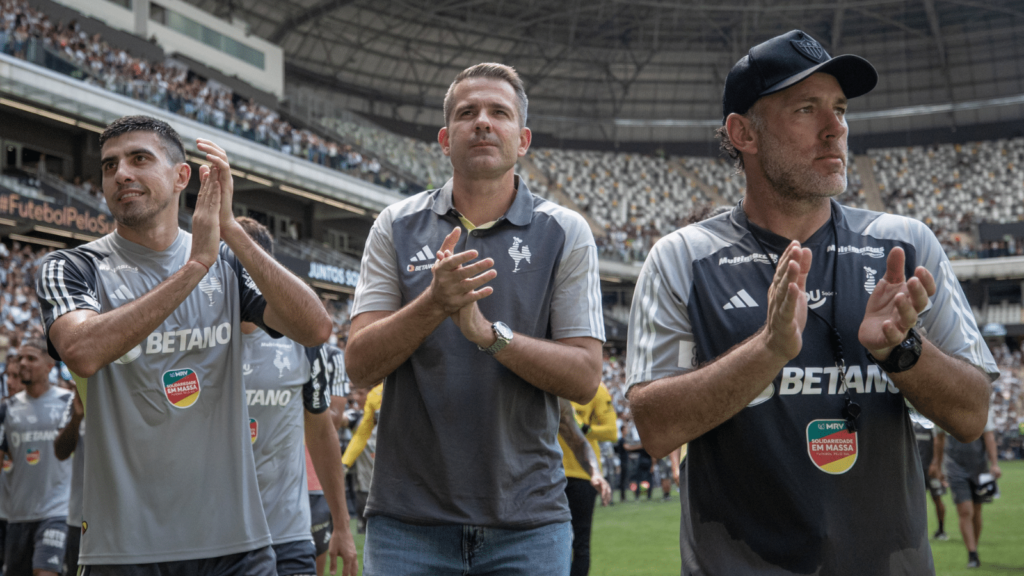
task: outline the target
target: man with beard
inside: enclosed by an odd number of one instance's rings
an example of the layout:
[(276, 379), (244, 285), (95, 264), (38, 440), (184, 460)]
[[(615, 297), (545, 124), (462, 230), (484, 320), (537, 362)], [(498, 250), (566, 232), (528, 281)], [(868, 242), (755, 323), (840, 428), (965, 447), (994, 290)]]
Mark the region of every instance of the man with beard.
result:
[(16, 576), (55, 576), (61, 572), (64, 560), (67, 527), (65, 523), (68, 507), (71, 472), (70, 462), (61, 461), (54, 456), (53, 444), (72, 393), (50, 384), (49, 373), (55, 362), (46, 352), (46, 344), (38, 339), (24, 341), (19, 350), (20, 378), (26, 389), (12, 397), (5, 406), (5, 415), (0, 436), (0, 458), (10, 453), (12, 464), (7, 485), (7, 504), (8, 522), (4, 545), (5, 553), (5, 574)]
[(308, 347), (324, 343), (331, 333), (331, 320), (313, 291), (269, 256), (245, 233), (232, 214), (233, 183), (226, 152), (211, 141), (197, 139), (197, 147), (211, 165), (199, 168), (200, 184), (191, 234), (178, 228), (179, 195), (192, 175), (179, 138), (168, 124), (153, 118), (132, 115), (113, 122), (99, 138), (104, 195), (116, 223), (116, 232), (77, 248), (54, 252), (43, 261), (36, 284), (51, 354), (63, 360), (75, 376), (82, 399), (86, 424), (81, 559), (85, 574), (276, 574), (274, 552), (258, 489), (242, 378), (241, 321), (253, 322), (274, 337), (285, 336)]
[[(724, 86), (722, 144), (746, 174), (747, 196), (731, 212), (685, 227), (657, 242), (638, 279), (630, 320), (627, 378), (634, 417), (645, 447), (656, 458), (690, 442), (680, 479), (682, 574), (932, 574), (934, 570), (927, 534), (923, 478), (906, 401), (954, 436), (968, 441), (979, 436), (985, 425), (990, 380), (997, 371), (942, 247), (925, 224), (906, 218), (844, 207), (831, 199), (845, 190), (847, 162), (846, 100), (868, 93), (877, 83), (877, 73), (865, 59), (850, 55), (831, 58), (813, 38), (796, 30), (756, 46), (733, 67)], [(927, 327), (927, 341), (912, 328)]]

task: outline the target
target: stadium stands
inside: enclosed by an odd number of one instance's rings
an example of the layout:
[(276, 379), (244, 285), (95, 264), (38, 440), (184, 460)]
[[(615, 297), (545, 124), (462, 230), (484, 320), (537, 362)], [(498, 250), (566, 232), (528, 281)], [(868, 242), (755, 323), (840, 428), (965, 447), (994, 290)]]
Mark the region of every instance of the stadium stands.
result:
[(309, 161), (354, 175), (384, 187), (405, 192), (410, 184), (383, 168), (377, 159), (364, 157), (343, 144), (326, 138), (312, 130), (295, 126), (278, 111), (236, 95), (222, 85), (207, 81), (192, 72), (182, 62), (170, 59), (162, 63), (154, 63), (133, 56), (124, 50), (110, 45), (98, 34), (89, 36), (75, 22), (54, 24), (46, 15), (34, 9), (24, 0), (6, 0), (0, 3), (0, 51), (53, 69), (106, 89), (153, 105)]
[[(935, 231), (952, 257), (970, 255), (955, 237), (969, 235), (972, 226), (980, 222), (1007, 223), (1024, 219), (1024, 172), (1020, 169), (1024, 156), (1024, 138), (975, 143), (872, 150), (868, 153), (874, 161), (876, 177), (888, 210), (893, 213), (906, 215), (924, 221)], [(1024, 253), (1024, 245), (1018, 241), (1012, 253)]]

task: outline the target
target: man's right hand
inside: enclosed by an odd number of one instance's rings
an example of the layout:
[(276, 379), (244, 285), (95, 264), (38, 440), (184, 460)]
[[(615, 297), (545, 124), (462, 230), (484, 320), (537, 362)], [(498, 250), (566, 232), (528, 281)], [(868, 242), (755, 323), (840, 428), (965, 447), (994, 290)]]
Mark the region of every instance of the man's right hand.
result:
[(793, 241), (779, 259), (774, 277), (768, 293), (767, 319), (763, 333), (766, 345), (772, 352), (788, 360), (796, 357), (802, 349), (802, 333), (806, 325), (807, 315), (806, 279), (811, 267), (812, 253), (810, 249), (801, 248), (799, 242)]
[(217, 259), (219, 253), (220, 237), (220, 219), (221, 197), (218, 179), (219, 167), (201, 166), (199, 170), (201, 186), (198, 195), (192, 221), (192, 246), (189, 260), (194, 260), (209, 268), (213, 266)]
[(453, 254), (453, 250), (461, 233), (461, 228), (457, 227), (446, 237), (436, 255), (437, 261), (432, 270), (433, 278), (429, 289), (431, 301), (449, 316), (470, 304), (488, 296), (493, 293), (493, 287), (480, 287), (496, 277), (497, 273), (492, 269), (494, 261), (488, 258), (463, 266), (463, 264), (477, 257), (478, 253), (475, 249)]

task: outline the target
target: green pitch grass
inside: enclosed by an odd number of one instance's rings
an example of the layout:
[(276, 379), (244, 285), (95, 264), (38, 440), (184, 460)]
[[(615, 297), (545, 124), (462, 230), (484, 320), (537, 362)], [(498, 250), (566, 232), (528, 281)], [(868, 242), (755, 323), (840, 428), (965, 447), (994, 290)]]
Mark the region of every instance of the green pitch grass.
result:
[[(677, 493), (673, 493), (673, 501), (660, 503), (661, 488), (656, 486), (652, 499), (634, 503), (632, 492), (627, 494), (627, 502), (619, 503), (616, 491), (614, 507), (597, 507), (593, 522), (591, 576), (678, 576), (680, 572), (678, 537), (680, 510)], [(981, 569), (966, 569), (967, 554), (960, 535), (954, 504), (948, 493), (945, 498), (947, 513), (945, 528), (950, 540), (943, 542), (931, 540), (937, 576), (977, 576), (989, 574), (1024, 574), (1024, 461), (1002, 462), (1003, 476), (999, 482), (1002, 498), (984, 506), (984, 524), (979, 549)], [(929, 534), (933, 534), (937, 526), (933, 503), (928, 499)], [(363, 535), (354, 536), (362, 564)], [(351, 530), (355, 533), (355, 521)]]

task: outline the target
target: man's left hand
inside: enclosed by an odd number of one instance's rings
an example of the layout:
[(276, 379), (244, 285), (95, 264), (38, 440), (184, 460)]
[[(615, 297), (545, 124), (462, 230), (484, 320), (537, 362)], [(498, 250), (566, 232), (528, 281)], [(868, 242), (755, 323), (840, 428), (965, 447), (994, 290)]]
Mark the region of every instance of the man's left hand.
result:
[(591, 484), (598, 492), (601, 498), (602, 506), (606, 506), (611, 502), (612, 494), (612, 490), (609, 483), (605, 479), (604, 477), (596, 473), (591, 477)]
[(329, 574), (333, 575), (337, 573), (337, 565), (338, 557), (341, 557), (343, 565), (342, 576), (357, 576), (359, 571), (357, 553), (351, 531), (342, 529), (335, 527), (333, 531), (328, 550), (329, 562)]
[(997, 464), (992, 464), (989, 470), (990, 474), (992, 474), (994, 478), (998, 480), (1002, 475), (1001, 467)]
[(233, 199), (233, 179), (226, 152), (219, 146), (211, 141), (197, 137), (197, 148), (206, 155), (206, 159), (211, 162), (211, 166), (215, 169), (213, 174), (216, 178), (216, 184), (220, 197), (220, 225), (222, 238), (225, 230), (237, 225), (232, 209)]
[(858, 333), (859, 342), (876, 358), (882, 360), (888, 358), (891, 351), (905, 339), (909, 330), (916, 324), (919, 314), (928, 306), (928, 298), (936, 293), (936, 285), (933, 277), (929, 271), (923, 267), (917, 267), (913, 277), (907, 280), (904, 274), (905, 254), (901, 247), (891, 249), (887, 259), (887, 269), (884, 278), (878, 282), (868, 301), (863, 320)]
[(453, 321), (467, 339), (472, 342), (483, 348), (487, 348), (494, 344), (497, 338), (492, 327), (492, 323), (485, 318), (480, 311), (476, 301), (462, 308), (457, 312), (451, 316)]

